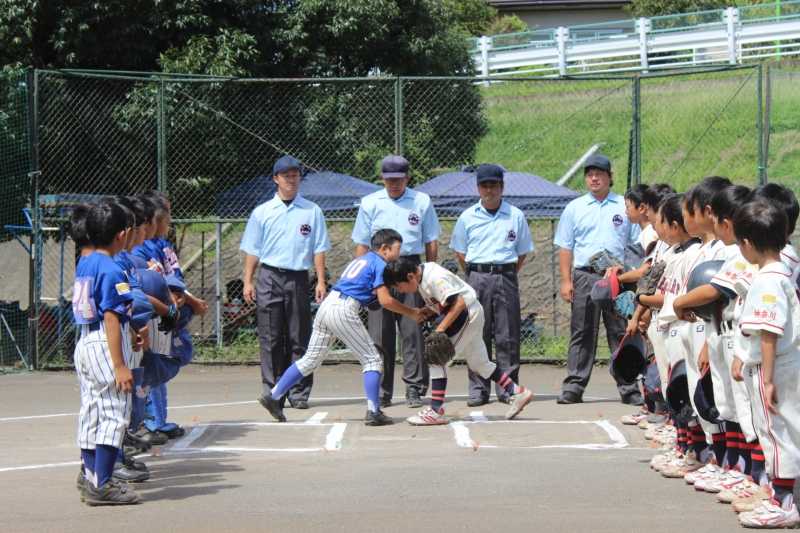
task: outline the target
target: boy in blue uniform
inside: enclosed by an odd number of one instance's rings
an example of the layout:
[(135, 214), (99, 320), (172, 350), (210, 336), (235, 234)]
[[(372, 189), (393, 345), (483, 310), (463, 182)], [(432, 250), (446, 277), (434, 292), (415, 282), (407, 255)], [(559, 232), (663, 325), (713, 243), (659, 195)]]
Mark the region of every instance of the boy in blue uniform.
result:
[(280, 422), (285, 422), (281, 399), (293, 385), (312, 373), (320, 366), (336, 338), (340, 338), (359, 359), (362, 365), (364, 387), (367, 399), (366, 426), (379, 426), (392, 424), (393, 420), (380, 410), (379, 395), (381, 376), (383, 367), (382, 358), (362, 322), (359, 313), (363, 306), (373, 310), (382, 307), (421, 322), (425, 316), (422, 309), (408, 307), (392, 297), (383, 281), (383, 275), (387, 262), (397, 260), (400, 256), (402, 237), (395, 230), (383, 229), (376, 232), (371, 239), (371, 250), (351, 261), (344, 270), (338, 282), (322, 303), (315, 318), (309, 347), (304, 356), (289, 367), (272, 390), (259, 398), (259, 402)]
[(75, 284), (72, 301), (74, 318), (81, 330), (74, 354), (75, 367), (79, 378), (81, 393), (78, 439), (84, 471), (81, 496), (88, 505), (119, 505), (139, 503), (139, 496), (125, 485), (112, 479), (113, 470), (129, 421), (133, 380), (130, 368), (133, 356), (128, 325), (129, 311), (133, 298), (125, 274), (112, 258), (123, 248), (127, 236), (125, 211), (118, 205), (105, 203), (94, 206), (89, 210), (86, 221), (87, 234), (95, 249), (90, 255), (81, 258), (76, 269)]

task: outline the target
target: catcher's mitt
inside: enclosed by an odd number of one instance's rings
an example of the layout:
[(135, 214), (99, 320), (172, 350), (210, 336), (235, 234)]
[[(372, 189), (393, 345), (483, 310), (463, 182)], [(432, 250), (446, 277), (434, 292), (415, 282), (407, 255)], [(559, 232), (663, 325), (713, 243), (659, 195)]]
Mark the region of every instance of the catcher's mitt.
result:
[(607, 250), (595, 253), (589, 260), (588, 265), (596, 272), (602, 274), (609, 268), (614, 267), (623, 267), (622, 263), (616, 258), (610, 254)]
[(650, 268), (638, 282), (636, 290), (636, 297), (644, 295), (651, 295), (655, 294), (660, 280), (664, 272), (666, 264), (663, 260), (652, 265)]
[(636, 306), (635, 301), (635, 296), (633, 291), (625, 291), (620, 293), (614, 301), (614, 309), (618, 315), (628, 320), (631, 319), (635, 311)]
[(425, 338), (424, 355), (425, 362), (430, 365), (446, 366), (451, 359), (455, 356), (455, 349), (450, 339), (445, 333), (437, 332), (433, 332)]

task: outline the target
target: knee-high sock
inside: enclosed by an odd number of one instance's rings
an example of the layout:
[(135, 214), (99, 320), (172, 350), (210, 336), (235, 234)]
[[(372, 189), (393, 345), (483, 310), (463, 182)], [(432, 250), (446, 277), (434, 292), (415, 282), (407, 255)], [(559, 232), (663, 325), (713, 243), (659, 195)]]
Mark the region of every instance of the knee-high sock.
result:
[(362, 374), (363, 378), (363, 384), (367, 401), (367, 407), (369, 411), (374, 412), (379, 411), (379, 405), (380, 384), (382, 376), (380, 372), (374, 371), (367, 371)]
[(118, 452), (118, 449), (112, 446), (104, 445), (97, 445), (95, 456), (95, 472), (97, 480), (96, 485), (98, 488), (104, 485), (111, 478), (116, 461)]
[(94, 476), (96, 456), (95, 450), (89, 449), (81, 449), (81, 454), (82, 464), (84, 469), (84, 473), (87, 477)]
[(273, 399), (277, 400), (283, 397), (291, 387), (300, 381), (304, 377), (294, 362), (283, 374), (276, 385), (271, 389), (271, 395)]
[(510, 395), (515, 394), (524, 389), (514, 382), (508, 374), (502, 372), (499, 367), (496, 367), (489, 379), (495, 382)]
[(431, 408), (438, 413), (441, 413), (445, 398), (447, 383), (447, 377), (442, 378), (433, 378), (431, 381)]
[(726, 463), (729, 468), (738, 468), (740, 455), (738, 435), (740, 431), (740, 427), (738, 423), (734, 422), (725, 421), (726, 445)]
[(712, 447), (716, 461), (717, 465), (722, 466), (724, 462), (725, 458), (726, 449), (725, 436), (725, 432), (720, 432), (712, 434), (712, 440), (713, 442)]
[(766, 480), (765, 462), (765, 458), (763, 449), (758, 441), (751, 444), (750, 454), (751, 456), (751, 470), (750, 474), (754, 482), (761, 485), (765, 484)]
[(785, 509), (790, 502), (789, 500), (793, 498), (793, 494), (795, 479), (773, 478), (771, 483), (774, 493), (774, 499)]

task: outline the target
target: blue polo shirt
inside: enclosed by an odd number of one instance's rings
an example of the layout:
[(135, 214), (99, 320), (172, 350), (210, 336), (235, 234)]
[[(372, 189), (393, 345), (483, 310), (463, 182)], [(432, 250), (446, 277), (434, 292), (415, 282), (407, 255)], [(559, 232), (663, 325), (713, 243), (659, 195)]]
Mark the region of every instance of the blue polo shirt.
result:
[(631, 224), (625, 214), (625, 206), (623, 197), (611, 191), (601, 203), (590, 192), (570, 202), (561, 215), (554, 240), (555, 246), (573, 251), (573, 267), (579, 268), (588, 266), (589, 260), (594, 254), (605, 249), (618, 259), (623, 259), (625, 247), (637, 239), (641, 230), (637, 224)]
[(393, 229), (399, 232), (403, 239), (400, 255), (419, 255), (423, 253), (425, 244), (437, 240), (440, 233), (440, 225), (430, 198), (427, 194), (407, 188), (398, 199), (391, 199), (385, 189), (374, 192), (362, 198), (352, 234), (352, 239), (355, 243), (369, 247), (372, 235), (381, 229)]
[(493, 216), (479, 202), (465, 209), (458, 218), (451, 237), (450, 248), (456, 252), (464, 254), (467, 263), (481, 263), (500, 264), (515, 263), (520, 255), (524, 255), (533, 251), (534, 247), (527, 222), (521, 210), (503, 200), (497, 212)]
[(277, 194), (272, 199), (256, 207), (249, 218), (239, 249), (247, 254), (257, 257), (261, 263), (278, 268), (298, 271), (311, 269), (314, 255), (328, 251), (331, 247), (327, 232), (324, 215), (319, 207), (314, 203), (305, 199), (298, 195), (287, 207)]

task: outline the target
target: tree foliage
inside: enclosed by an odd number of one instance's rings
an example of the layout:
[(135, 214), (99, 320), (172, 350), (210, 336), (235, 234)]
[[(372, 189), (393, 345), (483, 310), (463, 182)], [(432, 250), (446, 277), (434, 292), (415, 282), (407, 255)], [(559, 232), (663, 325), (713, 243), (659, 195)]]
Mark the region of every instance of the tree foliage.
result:
[(752, 4), (757, 2), (757, 0), (632, 0), (627, 9), (634, 17), (649, 17), (687, 13), (706, 10), (721, 9), (733, 6), (733, 7)]

